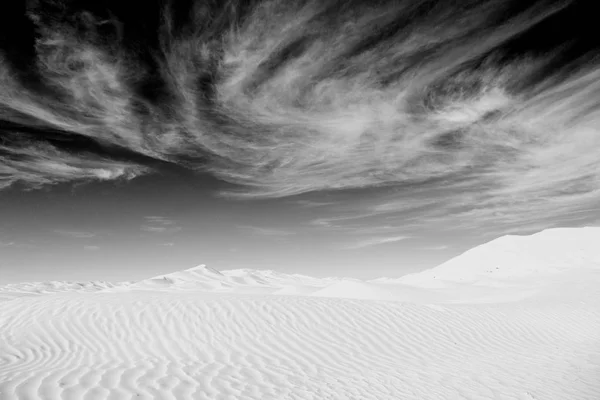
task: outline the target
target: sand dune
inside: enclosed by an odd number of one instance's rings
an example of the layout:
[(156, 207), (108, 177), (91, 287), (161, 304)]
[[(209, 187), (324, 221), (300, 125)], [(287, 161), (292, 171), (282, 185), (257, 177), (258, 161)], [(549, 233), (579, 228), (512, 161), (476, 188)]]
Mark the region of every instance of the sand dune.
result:
[(95, 292), (129, 286), (129, 282), (113, 283), (100, 281), (94, 282), (74, 282), (53, 281), (49, 282), (28, 282), (16, 284), (11, 284), (0, 286), (0, 301), (4, 300), (8, 300), (20, 297), (32, 296), (63, 292)]
[[(364, 281), (336, 278), (319, 279), (303, 276), (251, 270), (218, 271), (202, 266), (133, 283), (52, 283), (11, 285), (0, 289), (5, 301), (0, 301), (0, 400), (107, 399), (155, 399), (326, 400), (478, 399), (600, 400), (600, 277), (591, 231), (560, 231), (525, 237), (507, 237), (475, 249), (437, 268), (404, 278)], [(505, 269), (491, 278), (486, 275), (490, 265), (483, 256), (486, 250), (494, 262), (514, 259), (526, 249), (530, 257), (518, 273), (511, 274), (512, 263), (492, 264)], [(552, 240), (552, 264), (536, 257), (535, 249)]]
[(600, 228), (587, 227), (585, 228), (571, 228), (549, 229), (530, 236), (504, 236), (483, 245), (474, 248), (434, 268), (419, 273), (407, 275), (396, 281), (400, 283), (428, 286), (441, 286), (453, 282), (459, 282), (482, 285), (506, 285), (523, 281), (529, 284), (535, 281), (551, 281), (561, 274), (583, 269), (590, 270), (600, 270)]
[(184, 290), (237, 293), (270, 294), (278, 292), (284, 294), (287, 287), (290, 292), (305, 293), (311, 293), (339, 280), (339, 278), (320, 279), (302, 275), (291, 275), (268, 270), (239, 269), (224, 271), (217, 271), (205, 265), (200, 265), (193, 268), (144, 280), (127, 286), (130, 290), (145, 290), (149, 289), (158, 290), (180, 291)]

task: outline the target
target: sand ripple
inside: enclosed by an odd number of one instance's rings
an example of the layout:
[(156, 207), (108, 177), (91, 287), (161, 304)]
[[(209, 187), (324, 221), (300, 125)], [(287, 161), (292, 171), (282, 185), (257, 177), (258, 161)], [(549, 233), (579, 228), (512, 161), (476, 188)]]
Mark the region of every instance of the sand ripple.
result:
[(117, 293), (61, 293), (0, 302), (0, 400), (31, 399), (167, 399), (321, 400), (364, 399), (479, 399), (600, 400), (600, 311), (595, 303), (579, 301), (577, 307), (549, 302), (431, 306), (415, 304), (310, 297), (213, 294), (207, 293), (134, 291)]

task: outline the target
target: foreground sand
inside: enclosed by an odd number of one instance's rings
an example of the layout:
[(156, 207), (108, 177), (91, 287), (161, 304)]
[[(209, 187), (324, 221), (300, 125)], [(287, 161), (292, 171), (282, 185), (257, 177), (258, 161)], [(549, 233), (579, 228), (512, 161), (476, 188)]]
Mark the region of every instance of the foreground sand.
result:
[(113, 293), (67, 293), (21, 298), (0, 303), (0, 396), (1, 400), (24, 399), (333, 399), (550, 399), (598, 400), (600, 392), (600, 314), (597, 303), (563, 305), (547, 302), (465, 305), (432, 305), (287, 296), (135, 292)]
[[(555, 262), (546, 272), (532, 260), (519, 267), (519, 274), (511, 273), (515, 259), (478, 269), (480, 252), (465, 253), (461, 263), (456, 262), (398, 280), (382, 279), (366, 282), (354, 280), (320, 279), (262, 271), (240, 270), (221, 273), (202, 266), (140, 282), (115, 285), (100, 283), (81, 285), (57, 282), (0, 287), (0, 400), (123, 399), (347, 400), (457, 399), (600, 400), (600, 259), (581, 247), (579, 253), (572, 251), (569, 267)], [(492, 245), (505, 250), (506, 240)], [(509, 241), (512, 256), (516, 242)], [(546, 257), (551, 247), (541, 247)], [(446, 274), (447, 280), (434, 278)]]

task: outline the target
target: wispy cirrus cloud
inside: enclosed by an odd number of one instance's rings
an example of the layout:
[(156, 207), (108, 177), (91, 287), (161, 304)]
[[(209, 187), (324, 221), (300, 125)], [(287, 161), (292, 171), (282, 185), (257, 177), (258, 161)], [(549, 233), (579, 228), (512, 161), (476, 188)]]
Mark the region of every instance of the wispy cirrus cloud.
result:
[[(177, 25), (167, 7), (150, 46), (128, 37), (118, 16), (95, 15), (93, 11), (58, 6), (59, 2), (30, 2), (25, 16), (36, 40), (27, 52), (7, 48), (0, 57), (0, 188), (20, 183), (30, 187), (76, 180), (130, 179), (141, 174), (172, 167), (206, 171), (239, 187), (225, 194), (237, 198), (279, 198), (316, 191), (353, 190), (395, 187), (395, 194), (377, 199), (356, 212), (374, 218), (392, 214), (402, 228), (406, 222), (422, 226), (453, 226), (466, 229), (499, 230), (550, 225), (600, 200), (600, 100), (600, 68), (594, 47), (584, 53), (565, 29), (564, 42), (547, 44), (550, 50), (528, 49), (523, 36), (574, 2), (533, 2), (521, 7), (507, 7), (504, 1), (482, 1), (458, 8), (453, 2), (405, 1), (367, 3), (318, 1), (293, 2), (278, 0), (259, 2), (250, 7), (194, 5), (188, 20), (202, 30)], [(181, 228), (157, 219), (144, 223), (143, 231), (172, 234)], [(343, 221), (322, 220), (322, 228), (350, 227)], [(30, 70), (20, 71), (26, 52)], [(207, 13), (219, 23), (206, 25)]]
[(451, 247), (448, 245), (437, 245), (433, 246), (427, 246), (421, 247), (421, 249), (426, 250), (435, 251), (439, 251), (448, 249)]
[(16, 127), (9, 130), (3, 126), (0, 113), (0, 129), (4, 134), (4, 143), (0, 143), (0, 154), (2, 158), (0, 165), (0, 188), (11, 186), (16, 183), (24, 183), (28, 187), (40, 187), (44, 185), (75, 181), (107, 181), (120, 179), (128, 180), (145, 173), (149, 169), (130, 161), (119, 161), (91, 153), (80, 152), (73, 154), (52, 144), (36, 142), (17, 135), (20, 130)]
[(343, 246), (346, 249), (360, 249), (368, 247), (381, 245), (386, 244), (394, 243), (406, 240), (411, 238), (411, 236), (407, 236), (399, 235), (401, 236), (377, 237), (369, 238), (360, 240), (350, 244)]
[(144, 222), (141, 227), (141, 230), (146, 232), (160, 234), (173, 234), (180, 231), (182, 229), (177, 223), (177, 221), (161, 216), (144, 216)]
[(279, 237), (283, 237), (290, 236), (295, 234), (295, 232), (288, 230), (278, 228), (266, 227), (255, 226), (245, 225), (241, 225), (237, 228), (253, 235), (264, 236)]
[(350, 212), (344, 213), (338, 213), (338, 215), (332, 215), (330, 214), (336, 214), (330, 212), (328, 217), (321, 217), (308, 221), (306, 225), (319, 228), (325, 228), (331, 230), (355, 230), (357, 226), (361, 229), (374, 229), (363, 226), (362, 222), (374, 216), (375, 214), (371, 212), (366, 212), (361, 205)]
[(75, 230), (68, 230), (58, 229), (53, 231), (54, 233), (59, 235), (65, 237), (76, 239), (87, 239), (92, 238), (97, 236), (97, 234), (92, 232), (87, 231)]
[(326, 201), (306, 200), (293, 200), (292, 203), (299, 206), (307, 208), (313, 208), (329, 206), (335, 205), (337, 203), (334, 201)]

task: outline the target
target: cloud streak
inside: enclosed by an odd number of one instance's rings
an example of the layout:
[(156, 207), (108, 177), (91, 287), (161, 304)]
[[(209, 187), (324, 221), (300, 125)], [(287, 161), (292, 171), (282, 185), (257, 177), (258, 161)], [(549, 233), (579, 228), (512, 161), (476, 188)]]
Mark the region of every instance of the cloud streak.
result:
[(249, 226), (246, 225), (242, 226), (237, 227), (244, 231), (248, 232), (253, 235), (262, 236), (282, 237), (294, 235), (296, 233), (291, 231), (282, 229), (267, 227)]
[(424, 250), (435, 251), (439, 251), (448, 249), (451, 247), (447, 245), (438, 245), (436, 246), (426, 246), (421, 248)]
[(64, 237), (66, 237), (76, 239), (85, 239), (92, 238), (97, 236), (98, 235), (92, 232), (83, 231), (67, 230), (62, 230), (58, 229), (60, 230), (54, 230), (53, 232)]
[(180, 231), (182, 228), (178, 226), (176, 221), (162, 216), (148, 216), (144, 217), (145, 223), (141, 226), (141, 230), (146, 232), (158, 234), (173, 234)]
[[(26, 54), (18, 57), (7, 43), (0, 57), (0, 188), (20, 183), (30, 187), (67, 181), (127, 179), (167, 168), (182, 168), (211, 173), (239, 188), (226, 194), (236, 197), (276, 198), (323, 190), (398, 188), (395, 195), (376, 200), (362, 213), (418, 218), (420, 224), (453, 224), (466, 227), (540, 225), (550, 214), (559, 217), (595, 203), (600, 196), (600, 134), (600, 71), (593, 44), (576, 46), (579, 32), (566, 30), (560, 39), (551, 38), (532, 46), (535, 30), (544, 25), (553, 28), (562, 15), (585, 14), (574, 2), (543, 1), (519, 6), (498, 0), (472, 2), (384, 1), (374, 4), (356, 1), (272, 1), (253, 2), (230, 1), (214, 7), (195, 1), (183, 21), (171, 5), (156, 11), (152, 40), (135, 36), (136, 21), (116, 12), (104, 14), (63, 5), (58, 1), (37, 1), (15, 15), (32, 39)], [(154, 222), (141, 229), (156, 233), (173, 232), (173, 226)], [(25, 58), (29, 69), (18, 69)]]
[(386, 244), (394, 243), (406, 240), (412, 238), (409, 236), (392, 236), (388, 237), (377, 237), (361, 240), (355, 243), (346, 246), (343, 248), (350, 249), (360, 249), (368, 247)]

